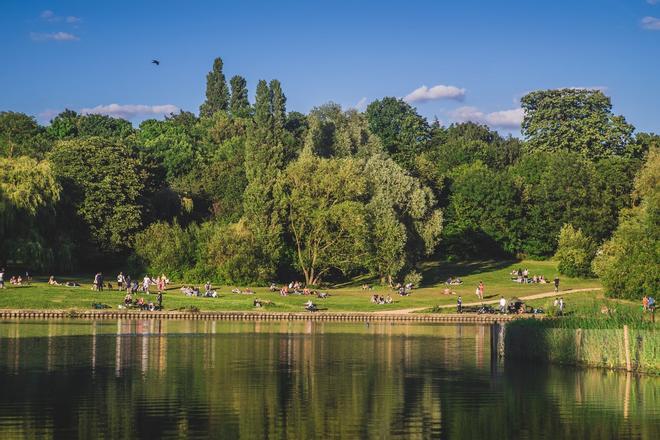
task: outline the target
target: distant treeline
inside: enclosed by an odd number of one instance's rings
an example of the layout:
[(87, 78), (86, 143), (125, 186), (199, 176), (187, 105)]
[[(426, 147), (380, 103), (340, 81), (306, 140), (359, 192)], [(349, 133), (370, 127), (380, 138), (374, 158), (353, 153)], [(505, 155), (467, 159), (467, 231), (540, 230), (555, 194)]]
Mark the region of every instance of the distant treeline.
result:
[(247, 82), (238, 75), (226, 82), (221, 59), (217, 59), (208, 75), (206, 97), (198, 115), (183, 111), (160, 120), (146, 120), (136, 129), (126, 120), (65, 110), (44, 127), (23, 113), (0, 112), (0, 264), (25, 266), (45, 273), (115, 267), (139, 268), (176, 278), (238, 283), (258, 283), (303, 277), (308, 284), (336, 281), (367, 273), (385, 282), (416, 276), (415, 265), (424, 258), (486, 258), (502, 256), (550, 257), (557, 253), (562, 272), (573, 275), (601, 275), (613, 294), (636, 297), (646, 290), (658, 291), (658, 159), (659, 135), (637, 132), (623, 117), (612, 114), (610, 99), (600, 91), (567, 89), (536, 91), (523, 97), (523, 139), (504, 137), (482, 125), (467, 123), (445, 126), (429, 122), (404, 101), (389, 97), (372, 102), (364, 113), (327, 103), (305, 114), (286, 111), (286, 97), (278, 80), (258, 82), (253, 104), (248, 99)]

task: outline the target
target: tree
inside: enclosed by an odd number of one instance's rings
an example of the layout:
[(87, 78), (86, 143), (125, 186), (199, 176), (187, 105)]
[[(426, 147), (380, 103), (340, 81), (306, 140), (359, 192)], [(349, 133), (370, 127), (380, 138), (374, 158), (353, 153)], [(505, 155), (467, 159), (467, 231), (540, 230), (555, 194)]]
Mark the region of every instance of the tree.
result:
[(574, 151), (587, 158), (599, 158), (615, 155), (628, 155), (634, 127), (626, 122), (622, 116), (612, 115), (610, 98), (606, 96), (599, 90), (577, 89), (557, 89), (531, 92), (523, 97), (521, 101), (525, 114), (522, 125), (522, 133), (526, 137), (528, 148), (532, 151)]
[(38, 158), (43, 158), (44, 154), (50, 149), (51, 143), (44, 129), (38, 125), (34, 118), (23, 113), (11, 112), (0, 112), (0, 156), (9, 157), (20, 156), (25, 155)]
[(424, 186), (393, 160), (381, 154), (372, 156), (365, 161), (363, 174), (368, 181), (368, 190), (367, 219), (368, 223), (370, 251), (367, 265), (372, 272), (391, 284), (393, 277), (399, 275), (403, 269), (412, 269), (420, 259), (433, 253), (439, 241), (442, 228), (442, 212), (437, 208), (435, 199), (430, 189)]
[(282, 198), (281, 203), (289, 220), (290, 230), (294, 241), (297, 267), (304, 273), (306, 285), (317, 285), (327, 273), (334, 269), (346, 274), (361, 267), (368, 253), (366, 238), (367, 234), (367, 226), (364, 199), (366, 191), (366, 180), (361, 176), (359, 163), (353, 159), (326, 159), (304, 153), (299, 159), (288, 166), (284, 178), (280, 181)]
[(271, 94), (267, 83), (261, 79), (257, 86), (253, 123), (247, 137), (245, 147), (245, 172), (248, 183), (244, 193), (243, 202), (244, 219), (253, 236), (259, 250), (259, 254), (257, 260), (261, 262), (256, 270), (261, 280), (267, 280), (272, 278), (278, 265), (282, 248), (281, 235), (283, 230), (278, 209), (275, 203), (276, 196), (274, 192), (275, 186), (279, 176), (279, 171), (283, 166), (283, 149), (275, 134)]
[(142, 223), (142, 206), (139, 200), (144, 187), (143, 182), (146, 178), (144, 171), (130, 149), (119, 142), (98, 137), (58, 141), (49, 156), (54, 169), (63, 186), (63, 209), (73, 209), (84, 221), (85, 225), (89, 228), (92, 238), (104, 251), (115, 251), (128, 247)]
[(200, 116), (210, 116), (219, 111), (227, 111), (229, 107), (229, 100), (230, 102), (229, 92), (223, 71), (223, 60), (219, 57), (214, 60), (214, 61), (212, 70), (207, 74), (206, 97), (206, 101), (200, 106)]
[(58, 238), (63, 235), (61, 230), (53, 238), (50, 220), (53, 216), (55, 206), (60, 197), (61, 188), (48, 161), (41, 161), (25, 156), (9, 158), (0, 158), (0, 255), (10, 258), (14, 261), (25, 262), (35, 269), (43, 269), (53, 266), (53, 262), (65, 263), (67, 246), (62, 244)]
[(572, 277), (587, 277), (592, 275), (591, 266), (592, 261), (596, 253), (596, 245), (591, 238), (583, 234), (580, 229), (575, 229), (571, 224), (565, 224), (560, 231), (558, 239), (558, 247), (554, 257), (558, 262), (558, 269), (561, 274)]
[(514, 181), (506, 171), (494, 171), (480, 161), (458, 166), (450, 174), (450, 188), (449, 203), (446, 210), (446, 226), (443, 233), (446, 240), (444, 246), (450, 253), (464, 257), (480, 258), (505, 254), (513, 255), (520, 250), (523, 208), (521, 201), (521, 194)]
[(282, 136), (286, 121), (286, 97), (282, 91), (281, 84), (278, 80), (275, 79), (270, 81), (269, 87), (271, 96), (272, 115), (275, 132), (280, 136)]
[(639, 300), (642, 296), (657, 294), (660, 288), (660, 207), (660, 150), (653, 148), (649, 153), (647, 161), (635, 179), (634, 204), (632, 208), (622, 210), (618, 227), (610, 240), (603, 244), (593, 262), (593, 270), (601, 279), (608, 295), (614, 297)]
[(59, 140), (67, 139), (78, 136), (78, 120), (79, 116), (77, 112), (67, 109), (65, 109), (51, 120), (47, 130), (52, 137)]
[(247, 117), (250, 113), (250, 106), (248, 96), (247, 82), (244, 78), (238, 75), (234, 75), (230, 81), (231, 93), (230, 110), (232, 115), (236, 117)]
[(427, 148), (430, 135), (430, 128), (426, 120), (419, 115), (412, 107), (401, 99), (387, 97), (380, 100), (374, 101), (367, 107), (366, 114), (370, 130), (379, 138), (384, 148), (392, 157), (398, 163), (408, 170), (412, 170), (415, 158)]
[(543, 153), (539, 152), (526, 155), (511, 169), (512, 177), (522, 194), (521, 201), (522, 214), (520, 235), (522, 252), (534, 256), (551, 256), (556, 248), (559, 231), (564, 224), (571, 224), (593, 239), (599, 241), (608, 237), (611, 232), (611, 222), (606, 218), (609, 208), (602, 198), (600, 179), (596, 171), (595, 164), (576, 153), (562, 151), (553, 153)]
[(154, 223), (136, 235), (134, 247), (135, 254), (145, 263), (148, 270), (152, 273), (164, 273), (173, 278), (182, 278), (186, 269), (192, 266), (194, 261), (196, 241), (194, 231), (183, 229), (176, 221), (171, 224), (164, 222)]

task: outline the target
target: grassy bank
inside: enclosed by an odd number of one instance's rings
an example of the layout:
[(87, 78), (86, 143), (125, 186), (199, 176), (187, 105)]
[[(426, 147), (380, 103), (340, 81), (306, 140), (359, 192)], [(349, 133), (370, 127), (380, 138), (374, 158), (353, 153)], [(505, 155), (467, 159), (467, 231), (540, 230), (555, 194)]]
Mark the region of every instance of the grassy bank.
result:
[[(482, 262), (452, 263), (429, 262), (421, 267), (425, 283), (410, 296), (402, 297), (385, 286), (374, 286), (374, 290), (363, 291), (360, 286), (365, 280), (359, 279), (350, 283), (323, 290), (332, 295), (326, 299), (313, 299), (322, 310), (342, 312), (349, 311), (372, 312), (430, 308), (437, 305), (455, 304), (457, 295), (462, 295), (466, 302), (476, 299), (474, 291), (480, 280), (486, 285), (485, 300), (498, 299), (501, 294), (507, 297), (529, 295), (552, 291), (552, 284), (519, 284), (511, 281), (510, 272), (519, 267), (528, 268), (530, 272), (550, 279), (556, 274), (556, 264), (551, 261), (486, 261)], [(31, 286), (7, 286), (6, 290), (0, 290), (0, 309), (89, 309), (92, 303), (105, 303), (115, 310), (122, 301), (124, 294), (116, 291), (94, 292), (91, 288), (91, 275), (84, 277), (55, 277), (60, 281), (77, 281), (82, 287), (48, 286), (46, 278), (36, 278)], [(309, 297), (294, 295), (283, 297), (264, 288), (253, 288), (255, 295), (231, 294), (233, 287), (243, 289), (247, 286), (213, 286), (219, 292), (219, 298), (187, 297), (181, 293), (178, 284), (169, 287), (164, 296), (165, 311), (193, 306), (202, 311), (238, 311), (253, 310), (253, 299), (258, 298), (272, 301), (273, 305), (267, 306), (264, 311), (300, 311)], [(595, 287), (600, 287), (598, 280), (562, 278), (561, 290)], [(370, 299), (373, 294), (391, 295), (394, 304), (383, 305), (371, 304)], [(445, 286), (444, 281), (450, 276), (461, 277), (464, 282), (459, 286)], [(444, 288), (450, 288), (456, 295), (443, 295)], [(153, 294), (144, 298), (155, 300)], [(111, 280), (115, 276), (105, 275)], [(200, 280), (198, 287), (205, 281)]]
[(656, 329), (656, 325), (647, 320), (641, 321), (639, 314), (633, 315), (622, 314), (608, 317), (594, 317), (587, 315), (539, 320), (519, 320), (508, 323), (506, 327), (505, 348), (505, 357), (555, 363), (569, 365), (628, 370), (641, 373), (660, 374), (660, 336)]

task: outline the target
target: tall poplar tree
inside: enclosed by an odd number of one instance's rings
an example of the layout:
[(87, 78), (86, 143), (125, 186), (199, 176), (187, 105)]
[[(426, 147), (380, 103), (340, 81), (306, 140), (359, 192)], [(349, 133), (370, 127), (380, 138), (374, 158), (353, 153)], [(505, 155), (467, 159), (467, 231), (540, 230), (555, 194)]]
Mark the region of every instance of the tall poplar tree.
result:
[(278, 80), (275, 79), (270, 81), (271, 107), (272, 105), (273, 122), (275, 131), (279, 133), (283, 130), (286, 122), (286, 97), (282, 91), (281, 84)]
[(268, 281), (275, 274), (282, 248), (282, 227), (278, 209), (275, 203), (275, 187), (280, 171), (283, 166), (283, 152), (281, 144), (275, 135), (274, 119), (272, 109), (272, 102), (270, 89), (265, 81), (261, 80), (257, 85), (253, 123), (253, 129), (249, 131), (245, 149), (245, 167), (248, 184), (244, 194), (244, 217), (247, 225), (253, 235), (260, 254), (256, 257), (258, 261), (257, 276), (263, 281)]
[(200, 107), (200, 116), (210, 116), (219, 111), (227, 111), (229, 107), (229, 92), (223, 71), (223, 60), (219, 57), (214, 60), (213, 68), (207, 75), (206, 100)]
[(238, 75), (234, 75), (230, 81), (231, 93), (230, 110), (233, 116), (247, 116), (249, 113), (249, 105), (247, 85), (246, 79)]

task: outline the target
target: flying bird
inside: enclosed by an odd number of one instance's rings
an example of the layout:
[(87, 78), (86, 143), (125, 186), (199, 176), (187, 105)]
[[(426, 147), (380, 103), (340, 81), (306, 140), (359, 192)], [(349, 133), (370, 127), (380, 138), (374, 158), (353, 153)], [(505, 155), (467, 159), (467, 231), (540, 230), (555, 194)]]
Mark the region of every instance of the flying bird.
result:
[(150, 62), (153, 64), (154, 64), (158, 66), (160, 65), (160, 61), (156, 59), (154, 59)]

